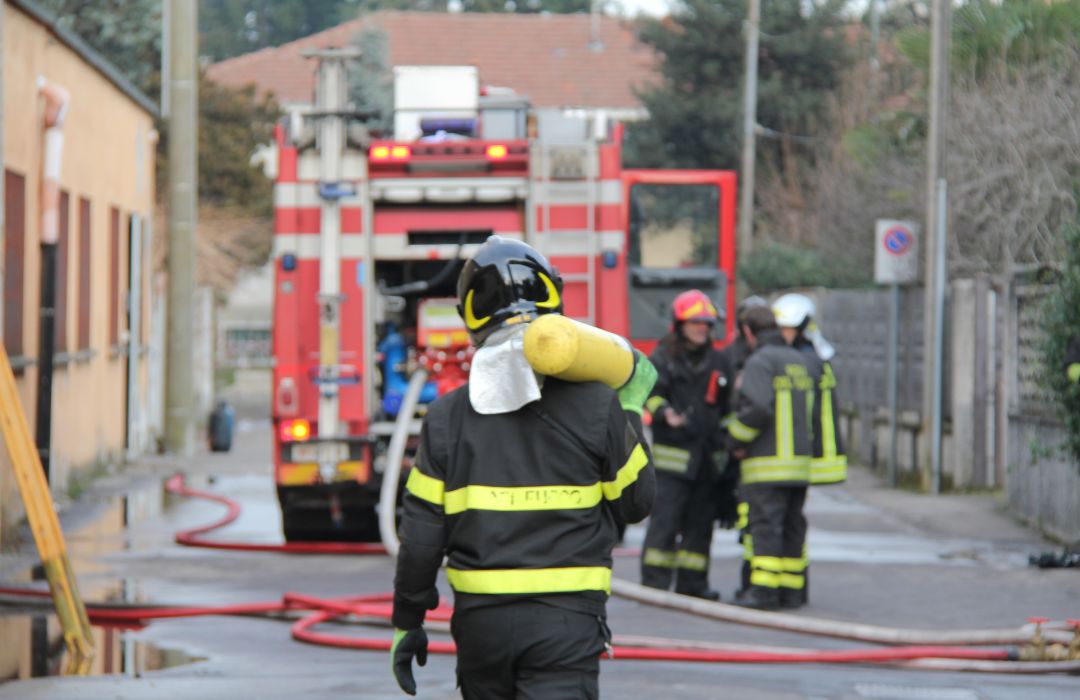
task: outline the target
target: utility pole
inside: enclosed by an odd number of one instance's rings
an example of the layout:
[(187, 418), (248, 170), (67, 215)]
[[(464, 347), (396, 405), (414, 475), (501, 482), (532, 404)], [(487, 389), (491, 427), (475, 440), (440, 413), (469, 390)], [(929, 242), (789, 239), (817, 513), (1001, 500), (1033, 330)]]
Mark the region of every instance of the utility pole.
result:
[(933, 0), (931, 22), (931, 49), (926, 197), (926, 254), (924, 296), (923, 434), (931, 439), (923, 443), (923, 476), (932, 493), (939, 493), (941, 484), (941, 442), (943, 362), (943, 317), (946, 286), (945, 243), (947, 216), (946, 130), (949, 89), (951, 14), (951, 0)]
[(186, 0), (168, 0), (166, 33), (169, 56), (168, 180), (169, 198), (168, 223), (168, 274), (169, 280), (167, 346), (166, 438), (169, 451), (179, 455), (192, 455), (195, 444), (195, 384), (192, 342), (194, 337), (195, 247), (198, 214), (197, 187), (198, 66), (197, 3)]
[(752, 251), (753, 241), (754, 193), (756, 151), (755, 146), (756, 112), (758, 75), (759, 31), (761, 8), (761, 0), (749, 0), (749, 18), (745, 25), (746, 39), (742, 166), (740, 174), (741, 199), (738, 234), (737, 238), (738, 254), (743, 257)]

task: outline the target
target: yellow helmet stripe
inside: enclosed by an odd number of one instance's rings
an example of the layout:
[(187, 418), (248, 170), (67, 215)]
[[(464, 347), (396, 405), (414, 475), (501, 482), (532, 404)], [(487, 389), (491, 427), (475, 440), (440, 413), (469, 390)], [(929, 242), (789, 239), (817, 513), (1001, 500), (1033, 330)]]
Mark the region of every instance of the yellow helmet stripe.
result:
[(473, 303), (474, 290), (469, 290), (466, 296), (464, 306), (464, 319), (469, 330), (477, 330), (490, 320), (491, 316), (486, 316), (478, 319), (474, 314), (473, 307)]
[(547, 291), (548, 297), (545, 301), (536, 303), (536, 307), (555, 309), (560, 305), (561, 301), (559, 293), (552, 280), (545, 274), (541, 272), (537, 272), (538, 276), (543, 280)]

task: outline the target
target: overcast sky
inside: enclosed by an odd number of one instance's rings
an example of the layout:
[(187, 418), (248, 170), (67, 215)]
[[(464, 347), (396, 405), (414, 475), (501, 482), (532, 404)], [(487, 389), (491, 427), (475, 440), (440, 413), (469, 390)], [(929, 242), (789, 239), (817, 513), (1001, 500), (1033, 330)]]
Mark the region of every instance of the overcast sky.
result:
[(626, 15), (633, 15), (640, 12), (650, 14), (656, 16), (661, 16), (667, 13), (670, 4), (670, 0), (614, 0), (614, 2), (622, 6), (626, 11)]

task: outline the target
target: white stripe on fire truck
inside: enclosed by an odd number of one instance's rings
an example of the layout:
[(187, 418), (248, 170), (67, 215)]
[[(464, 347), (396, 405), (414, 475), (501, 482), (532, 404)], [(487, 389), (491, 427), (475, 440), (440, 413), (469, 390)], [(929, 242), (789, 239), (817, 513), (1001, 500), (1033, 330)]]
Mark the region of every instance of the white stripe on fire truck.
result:
[[(528, 185), (524, 178), (410, 178), (371, 180), (372, 197), (376, 200), (396, 200), (395, 193), (406, 195), (417, 201), (440, 201), (449, 190), (464, 191), (472, 190), (482, 200), (485, 194), (498, 199), (524, 199)], [(585, 181), (543, 183), (539, 181), (535, 182), (534, 198), (537, 206), (552, 205), (587, 205), (589, 192)], [(323, 201), (319, 195), (317, 181), (277, 182), (274, 187), (274, 207), (320, 207)], [(621, 204), (623, 197), (622, 182), (618, 180), (604, 180), (599, 182), (595, 193), (597, 205)], [(358, 194), (339, 199), (340, 206), (361, 206), (361, 200)]]
[[(320, 179), (321, 167), (319, 152), (312, 150), (302, 150), (299, 155), (297, 163), (297, 178), (302, 181), (312, 181)], [(342, 178), (350, 180), (362, 180), (366, 172), (365, 157), (361, 154), (354, 151), (345, 151), (342, 156), (341, 165)]]
[[(456, 244), (424, 245), (409, 245), (407, 233), (397, 234), (376, 234), (374, 241), (374, 255), (380, 259), (448, 259), (456, 256), (459, 252)], [(585, 231), (568, 232), (561, 231), (557, 233), (542, 233), (537, 236), (536, 247), (547, 256), (580, 256), (589, 254), (589, 242)], [(319, 235), (278, 233), (273, 238), (273, 248), (275, 259), (290, 253), (302, 260), (312, 260), (320, 258)], [(340, 250), (342, 259), (362, 259), (365, 249), (364, 236), (355, 234), (346, 234), (340, 238)], [(596, 248), (598, 255), (604, 251), (623, 252), (625, 234), (621, 231), (600, 231), (600, 239)], [(479, 244), (464, 245), (460, 251), (461, 257), (469, 257), (479, 248)], [(521, 233), (505, 232), (499, 235), (520, 240), (524, 237)]]
[[(312, 182), (279, 182), (274, 185), (274, 207), (279, 208), (320, 208), (323, 202), (318, 191), (318, 183)], [(357, 207), (361, 205), (361, 199), (358, 192), (353, 195), (344, 197), (338, 200), (340, 207)]]
[[(537, 205), (542, 206), (546, 202), (553, 205), (578, 204), (583, 206), (587, 205), (589, 196), (587, 185), (587, 181), (572, 181), (568, 182), (556, 181), (545, 183), (541, 181), (535, 181), (535, 196)], [(621, 180), (602, 180), (597, 183), (595, 195), (595, 201), (597, 205), (621, 204), (623, 200), (623, 185)]]

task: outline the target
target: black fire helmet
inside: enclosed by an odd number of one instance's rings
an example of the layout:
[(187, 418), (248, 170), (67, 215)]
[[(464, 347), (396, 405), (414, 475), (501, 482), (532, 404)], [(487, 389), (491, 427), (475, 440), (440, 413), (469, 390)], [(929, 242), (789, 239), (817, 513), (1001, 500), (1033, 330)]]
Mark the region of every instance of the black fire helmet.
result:
[(499, 329), (510, 325), (528, 322), (543, 314), (563, 312), (562, 298), (563, 282), (557, 271), (543, 255), (522, 241), (494, 235), (488, 238), (471, 259), (467, 261), (458, 278), (457, 289), (459, 302), (457, 308), (475, 344), (480, 347), (490, 335)]

